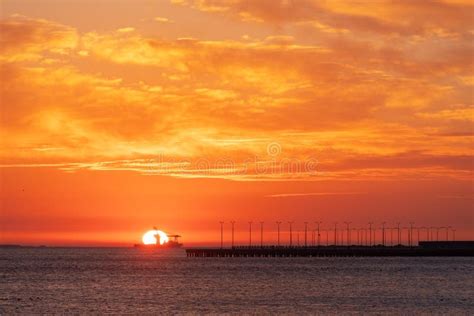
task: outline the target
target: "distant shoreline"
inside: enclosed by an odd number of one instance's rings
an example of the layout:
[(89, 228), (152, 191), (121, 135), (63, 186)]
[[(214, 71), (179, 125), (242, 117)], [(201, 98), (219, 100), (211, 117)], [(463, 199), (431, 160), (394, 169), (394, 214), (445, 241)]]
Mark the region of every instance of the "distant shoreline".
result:
[(49, 246), (43, 245), (35, 246), (31, 245), (27, 245), (13, 244), (0, 244), (0, 248), (45, 248)]

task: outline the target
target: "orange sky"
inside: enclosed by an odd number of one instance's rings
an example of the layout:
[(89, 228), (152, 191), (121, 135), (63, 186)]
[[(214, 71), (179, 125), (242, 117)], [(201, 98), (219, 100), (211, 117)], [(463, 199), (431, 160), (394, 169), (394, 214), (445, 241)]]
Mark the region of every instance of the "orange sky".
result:
[(304, 221), (322, 220), (326, 223), (349, 221), (360, 227), (370, 221), (456, 227), (458, 239), (474, 239), (473, 198), (473, 70), (474, 10), (471, 0), (420, 1), (198, 0), (70, 1), (0, 0), (0, 99), (1, 103), (0, 148), (0, 243), (68, 245), (126, 245), (139, 241), (141, 233), (155, 225), (166, 231), (183, 234), (185, 244), (208, 244), (219, 241), (219, 221), (238, 220), (238, 240), (247, 240), (247, 221), (265, 221), (268, 232), (275, 230), (274, 220), (296, 221), (296, 230), (302, 229)]

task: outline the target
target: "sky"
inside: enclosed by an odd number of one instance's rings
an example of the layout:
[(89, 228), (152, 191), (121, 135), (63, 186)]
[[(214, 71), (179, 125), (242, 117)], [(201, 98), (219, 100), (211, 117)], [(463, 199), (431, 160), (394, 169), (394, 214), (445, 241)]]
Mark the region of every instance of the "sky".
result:
[(36, 245), (124, 246), (139, 242), (143, 233), (154, 226), (167, 232), (181, 234), (186, 245), (217, 244), (220, 240), (220, 221), (225, 221), (225, 243), (229, 242), (230, 221), (236, 221), (236, 241), (243, 243), (248, 241), (248, 222), (253, 220), (257, 240), (260, 221), (264, 221), (265, 243), (275, 241), (276, 221), (281, 221), (286, 243), (289, 220), (294, 222), (293, 230), (301, 232), (306, 220), (313, 230), (315, 221), (322, 221), (324, 230), (350, 220), (352, 227), (382, 226), (393, 227), (398, 223), (420, 227), (453, 227), (457, 239), (474, 239), (473, 160), (474, 10), (472, 1), (456, 0), (433, 1), (199, 0), (150, 0), (118, 1), (0, 0), (0, 115), (0, 242)]

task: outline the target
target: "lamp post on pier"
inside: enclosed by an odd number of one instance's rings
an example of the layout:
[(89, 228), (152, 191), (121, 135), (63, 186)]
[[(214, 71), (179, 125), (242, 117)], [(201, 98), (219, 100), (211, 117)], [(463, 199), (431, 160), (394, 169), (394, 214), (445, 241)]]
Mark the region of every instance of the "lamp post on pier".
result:
[(232, 235), (231, 240), (231, 247), (234, 248), (234, 227), (235, 221), (231, 221), (230, 224), (231, 222), (231, 231)]
[(432, 226), (430, 228), (430, 240), (432, 241), (436, 241), (435, 239), (434, 230), (437, 228)]
[(382, 222), (382, 245), (385, 246), (385, 226), (386, 222)]
[(393, 246), (393, 227), (390, 227), (390, 245)]
[(398, 237), (397, 235), (398, 239), (398, 245), (401, 245), (401, 239), (400, 226), (400, 222), (398, 222), (397, 225), (397, 231)]
[(304, 235), (304, 244), (306, 248), (307, 246), (307, 228), (308, 222), (304, 222), (305, 226)]
[(290, 247), (292, 247), (292, 227), (293, 221), (291, 221), (287, 223), (290, 225)]
[(322, 223), (321, 221), (318, 221), (314, 223), (317, 224), (317, 228), (318, 240), (318, 246), (320, 246), (320, 224)]
[(277, 226), (277, 245), (280, 246), (280, 227), (281, 221), (278, 221), (276, 222)]
[(415, 223), (411, 222), (409, 223), (410, 225), (409, 231), (410, 229), (409, 238), (409, 245), (410, 247), (413, 246), (413, 224)]
[(449, 241), (449, 235), (448, 232), (449, 234), (449, 229), (451, 229), (451, 226), (446, 226), (446, 241)]
[(224, 222), (222, 221), (218, 222), (220, 223), (220, 227), (221, 235), (220, 233), (221, 237), (221, 250), (223, 247), (223, 226)]
[(250, 221), (248, 222), (249, 224), (249, 247), (253, 246), (252, 245), (252, 223), (254, 222)]
[(346, 238), (347, 242), (347, 246), (349, 246), (351, 242), (350, 229), (350, 227), (349, 227), (351, 223), (352, 222), (343, 222), (346, 224), (347, 234)]
[(372, 246), (372, 226), (373, 222), (369, 222), (368, 225), (369, 223), (369, 246)]

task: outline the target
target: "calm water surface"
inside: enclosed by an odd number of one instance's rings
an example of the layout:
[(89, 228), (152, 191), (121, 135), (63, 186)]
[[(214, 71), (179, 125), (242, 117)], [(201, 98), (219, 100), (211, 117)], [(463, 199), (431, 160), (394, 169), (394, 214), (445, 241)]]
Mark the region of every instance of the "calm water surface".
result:
[(335, 314), (367, 313), (382, 314), (439, 314), (474, 315), (474, 258), (185, 258), (184, 251), (108, 248), (27, 248), (21, 249), (0, 249), (0, 314), (20, 313), (25, 314), (55, 313), (94, 314), (100, 313), (141, 314), (171, 313), (178, 314), (226, 313), (235, 314)]

